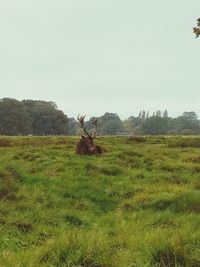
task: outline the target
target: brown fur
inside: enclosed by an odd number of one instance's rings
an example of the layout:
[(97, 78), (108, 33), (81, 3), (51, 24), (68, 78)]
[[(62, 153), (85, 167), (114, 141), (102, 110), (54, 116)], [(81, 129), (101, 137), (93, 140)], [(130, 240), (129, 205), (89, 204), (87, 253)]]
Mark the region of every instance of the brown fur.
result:
[(102, 154), (103, 150), (101, 146), (97, 145), (95, 145), (92, 137), (90, 136), (84, 137), (86, 136), (82, 136), (80, 140), (77, 145), (76, 149), (76, 153), (82, 155), (87, 155)]

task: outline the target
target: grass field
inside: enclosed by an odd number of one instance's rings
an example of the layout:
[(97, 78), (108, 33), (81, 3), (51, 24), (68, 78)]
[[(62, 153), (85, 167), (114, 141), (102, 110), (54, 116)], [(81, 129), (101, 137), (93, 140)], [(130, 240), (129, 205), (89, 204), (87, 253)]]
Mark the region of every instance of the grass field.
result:
[(70, 137), (0, 137), (0, 267), (40, 267), (44, 266), (69, 267), (75, 266), (100, 267), (119, 267), (182, 266), (195, 267), (200, 266), (200, 137), (106, 137), (97, 141), (106, 149), (106, 153), (100, 156), (79, 156), (75, 154), (75, 146), (77, 139)]

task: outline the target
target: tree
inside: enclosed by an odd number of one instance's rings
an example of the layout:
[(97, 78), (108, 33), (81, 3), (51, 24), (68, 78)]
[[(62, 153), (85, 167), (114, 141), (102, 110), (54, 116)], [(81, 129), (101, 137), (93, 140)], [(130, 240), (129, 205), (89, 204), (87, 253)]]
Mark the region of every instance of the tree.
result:
[(119, 117), (116, 113), (112, 113), (106, 112), (103, 116), (99, 117), (99, 121), (103, 128), (102, 130), (102, 134), (109, 135), (113, 135), (117, 134), (121, 132), (123, 132), (123, 123)]
[(187, 133), (195, 134), (199, 133), (200, 129), (200, 122), (197, 115), (194, 111), (189, 111), (191, 112), (185, 112), (180, 116), (174, 119), (173, 122), (175, 131), (179, 134), (183, 134)]
[(123, 123), (123, 129), (125, 133), (133, 134), (134, 132), (134, 124), (130, 121), (132, 120), (127, 119), (129, 120), (124, 120)]
[(142, 116), (142, 111), (140, 111), (138, 117), (139, 118), (143, 117)]
[(160, 117), (162, 116), (162, 112), (159, 110), (157, 110), (155, 114), (155, 116)]
[(197, 114), (195, 113), (197, 112), (191, 111), (189, 112), (184, 112), (182, 116), (189, 121), (194, 123), (197, 122), (198, 118)]
[(48, 106), (42, 105), (39, 103), (37, 103), (32, 111), (33, 125), (33, 134), (40, 135), (55, 135), (64, 134), (65, 132), (65, 126), (67, 123), (67, 119), (65, 115), (64, 115), (62, 111), (56, 110)]
[(0, 100), (0, 134), (3, 135), (23, 135), (29, 133), (31, 125), (31, 119), (23, 103), (15, 99), (8, 98), (4, 98)]
[(146, 111), (144, 109), (142, 112), (142, 119), (145, 119), (146, 115)]
[(132, 116), (128, 118), (128, 122), (129, 120), (132, 124), (132, 126), (133, 124), (135, 128), (136, 127), (140, 125), (142, 121), (142, 119), (138, 116), (136, 117)]
[(56, 104), (53, 102), (28, 100), (24, 100), (22, 101), (26, 107), (29, 114), (32, 120), (31, 131), (34, 135), (57, 135), (66, 134), (67, 132), (67, 117), (62, 111), (58, 110)]
[(196, 36), (197, 39), (200, 35), (200, 18), (198, 18), (197, 21), (197, 27), (193, 27), (193, 32)]
[(163, 118), (168, 118), (168, 111), (166, 109), (163, 113)]
[(67, 121), (68, 135), (72, 135), (71, 136), (77, 135), (78, 125), (77, 121), (73, 118), (68, 118)]
[(108, 121), (104, 124), (103, 129), (103, 134), (108, 135), (112, 135), (121, 134), (119, 133), (123, 132), (123, 126), (122, 122), (120, 122), (115, 120), (111, 121), (113, 120), (109, 121)]
[(143, 134), (157, 135), (158, 134), (166, 134), (168, 132), (169, 128), (169, 123), (168, 119), (163, 118), (158, 116), (152, 116), (144, 121), (141, 125), (141, 130)]

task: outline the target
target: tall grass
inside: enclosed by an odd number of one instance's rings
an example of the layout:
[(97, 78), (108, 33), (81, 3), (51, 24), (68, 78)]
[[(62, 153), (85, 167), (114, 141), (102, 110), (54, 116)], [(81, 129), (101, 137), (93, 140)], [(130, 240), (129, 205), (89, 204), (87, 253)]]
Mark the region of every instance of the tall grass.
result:
[(76, 138), (68, 137), (0, 137), (0, 266), (4, 267), (42, 267), (46, 266), (67, 267), (82, 266), (93, 267), (168, 266), (180, 267), (185, 266), (200, 266), (200, 196), (199, 151), (200, 137), (135, 137), (131, 138), (108, 137), (102, 138), (98, 142), (107, 149), (103, 155), (95, 156), (79, 156), (75, 154)]

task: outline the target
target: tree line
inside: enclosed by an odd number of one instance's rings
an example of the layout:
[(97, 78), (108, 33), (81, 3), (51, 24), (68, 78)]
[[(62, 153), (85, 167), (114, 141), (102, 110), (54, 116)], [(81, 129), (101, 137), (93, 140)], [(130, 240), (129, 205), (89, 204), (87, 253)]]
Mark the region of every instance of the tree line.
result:
[[(0, 100), (0, 135), (14, 135), (12, 136), (21, 135), (81, 135), (81, 130), (78, 121), (74, 118), (70, 118), (60, 110), (58, 109), (56, 104), (52, 101), (32, 100), (25, 100), (19, 101), (12, 98), (4, 98)], [(189, 134), (195, 135), (200, 134), (200, 121), (196, 113), (192, 111), (185, 112), (181, 115), (175, 118), (170, 117), (167, 110), (162, 111), (158, 110), (151, 114), (147, 111), (141, 110), (137, 116), (131, 116), (125, 120), (121, 120), (117, 113), (113, 113), (107, 112), (103, 115), (97, 118), (102, 128), (101, 135), (130, 135), (134, 134), (159, 135), (168, 135), (172, 134), (191, 135)], [(88, 129), (92, 129), (93, 125), (92, 122), (92, 118), (85, 122)]]
[(67, 134), (67, 117), (62, 111), (57, 109), (56, 103), (50, 101), (32, 100), (27, 100), (19, 101), (15, 99), (8, 98), (4, 98), (0, 100), (0, 135), (26, 135), (30, 134), (35, 135), (56, 135)]

